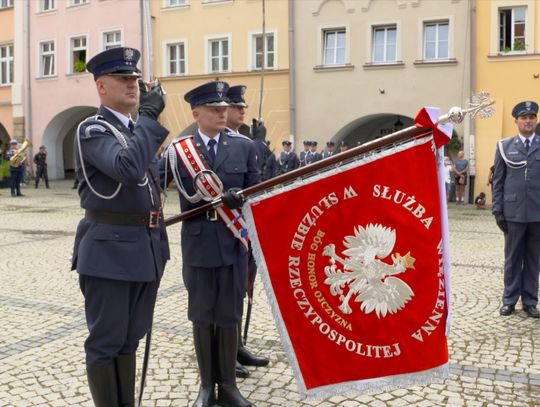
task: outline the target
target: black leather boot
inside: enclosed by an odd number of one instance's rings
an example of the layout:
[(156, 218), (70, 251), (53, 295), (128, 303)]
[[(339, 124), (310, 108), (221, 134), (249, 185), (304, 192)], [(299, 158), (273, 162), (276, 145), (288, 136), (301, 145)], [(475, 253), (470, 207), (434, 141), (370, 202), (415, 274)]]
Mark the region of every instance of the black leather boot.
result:
[(237, 327), (230, 328), (216, 327), (216, 334), (218, 342), (219, 368), (218, 393), (218, 404), (222, 407), (254, 407), (254, 405), (242, 396), (237, 388), (235, 370), (238, 342)]
[[(259, 356), (253, 354), (244, 346), (241, 335), (242, 335), (242, 321), (238, 325), (238, 349), (237, 360), (241, 365), (248, 366), (256, 366), (261, 367), (269, 365), (269, 359), (265, 357)], [(237, 373), (237, 377), (240, 377)]]
[(96, 407), (118, 407), (119, 405), (118, 387), (115, 363), (111, 362), (109, 365), (102, 367), (95, 367), (87, 365), (86, 369), (89, 387), (94, 403)]
[(235, 374), (237, 378), (246, 378), (248, 377), (250, 373), (248, 369), (243, 366), (237, 361), (236, 363), (235, 370)]
[(115, 359), (116, 364), (120, 403), (118, 404), (122, 407), (134, 407), (135, 403), (135, 384), (136, 362), (136, 356), (134, 352), (133, 354), (121, 355)]
[(214, 331), (214, 325), (204, 326), (193, 324), (193, 334), (194, 344), (199, 370), (201, 383), (198, 396), (193, 405), (193, 407), (211, 407), (216, 403), (215, 392), (215, 379), (213, 371), (213, 353)]

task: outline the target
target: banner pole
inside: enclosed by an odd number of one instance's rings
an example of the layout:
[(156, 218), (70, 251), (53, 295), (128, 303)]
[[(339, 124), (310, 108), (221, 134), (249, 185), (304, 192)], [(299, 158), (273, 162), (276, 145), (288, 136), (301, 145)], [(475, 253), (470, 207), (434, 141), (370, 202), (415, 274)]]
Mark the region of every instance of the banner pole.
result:
[[(244, 198), (259, 192), (316, 172), (322, 169), (353, 158), (358, 155), (366, 153), (395, 143), (410, 138), (426, 136), (432, 133), (432, 129), (428, 128), (413, 126), (404, 129), (366, 143), (306, 166), (297, 169), (262, 182), (253, 186), (247, 188), (240, 192)], [(201, 206), (188, 211), (183, 212), (165, 219), (165, 225), (169, 226), (198, 215), (222, 205), (220, 197)]]

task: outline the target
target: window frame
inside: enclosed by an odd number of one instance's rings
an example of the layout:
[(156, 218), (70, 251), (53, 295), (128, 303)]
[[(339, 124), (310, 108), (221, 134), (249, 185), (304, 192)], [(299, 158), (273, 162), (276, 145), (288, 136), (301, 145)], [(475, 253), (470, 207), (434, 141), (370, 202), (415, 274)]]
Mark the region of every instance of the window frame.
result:
[[(79, 72), (75, 71), (75, 67), (74, 52), (85, 50), (85, 60), (84, 58), (85, 68), (88, 61), (89, 52), (88, 54), (89, 46), (89, 34), (78, 34), (69, 36), (68, 41), (68, 71), (67, 69), (68, 74), (75, 75), (82, 74), (86, 73), (86, 69)], [(74, 48), (74, 40), (83, 39), (85, 43), (83, 47)]]
[[(5, 86), (12, 86), (14, 79), (14, 43), (8, 43), (6, 44), (0, 44), (0, 87)], [(2, 77), (4, 70), (4, 65), (7, 72), (6, 75), (6, 82), (2, 82)], [(6, 49), (6, 56), (2, 58), (2, 49)]]
[[(248, 34), (251, 53), (250, 51), (248, 58), (248, 70), (253, 71), (261, 71), (263, 67), (257, 67), (257, 55), (259, 54), (257, 51), (257, 39), (262, 37), (262, 32), (252, 32)], [(270, 53), (268, 50), (268, 43), (265, 48), (266, 54), (264, 57), (265, 70), (273, 70), (277, 69), (277, 34), (276, 30), (269, 30), (264, 33), (268, 42), (271, 35), (273, 38), (273, 49), (271, 52), (273, 58), (273, 62), (272, 66), (268, 66), (268, 56)]]
[[(189, 5), (189, 0), (164, 0), (163, 3), (163, 8), (169, 8), (184, 7)], [(177, 4), (170, 4), (173, 3), (179, 3)]]
[[(38, 61), (39, 65), (39, 73), (38, 78), (49, 78), (57, 76), (57, 63), (56, 52), (57, 54), (56, 45), (56, 40), (52, 39), (50, 40), (43, 40), (38, 43), (39, 49), (38, 47), (39, 57)], [(44, 57), (49, 57), (52, 63), (51, 64), (52, 66), (51, 73), (45, 75), (45, 64)], [(45, 54), (42, 47), (46, 44), (52, 44), (52, 51), (48, 50)]]
[[(516, 54), (527, 53), (528, 20), (528, 5), (520, 5), (518, 6), (499, 6), (497, 10), (497, 30), (498, 34), (497, 39), (498, 44), (497, 48), (498, 52), (506, 54), (511, 53)], [(518, 9), (524, 9), (524, 33), (522, 37), (523, 39), (523, 49), (515, 49), (515, 40), (516, 42), (515, 28), (516, 24), (515, 19), (515, 11)], [(510, 11), (511, 15), (510, 42), (511, 42), (510, 47), (503, 47), (502, 43), (506, 39), (501, 38), (503, 29), (506, 33), (506, 27), (503, 28), (501, 22), (501, 14), (505, 11)]]
[[(163, 44), (163, 60), (164, 72), (165, 76), (186, 76), (188, 73), (188, 45), (187, 39), (177, 39), (168, 41)], [(170, 48), (173, 46), (179, 46), (183, 46), (184, 58), (183, 57), (184, 68), (184, 72), (178, 73), (172, 73), (170, 67), (171, 60), (170, 59)], [(175, 60), (179, 63), (183, 61), (180, 59)]]
[(12, 8), (14, 7), (14, 0), (0, 0), (0, 10)]
[[(223, 73), (227, 73), (232, 71), (232, 36), (229, 32), (229, 34), (217, 35), (213, 35), (205, 38), (205, 43), (206, 73), (209, 74)], [(214, 57), (212, 55), (212, 42), (220, 41), (220, 55), (218, 56), (219, 60), (219, 70), (215, 71), (212, 68), (212, 61)], [(226, 56), (227, 58), (227, 69), (223, 69), (223, 59), (225, 56), (221, 54), (222, 48), (221, 42), (227, 41), (227, 46), (228, 52)]]
[[(435, 20), (424, 20), (422, 23), (422, 60), (427, 61), (445, 61), (451, 59), (451, 27), (449, 19), (437, 19)], [(435, 25), (437, 29), (436, 29), (435, 52), (435, 57), (428, 58), (426, 54), (427, 50), (426, 42), (427, 44), (426, 27)], [(447, 45), (446, 49), (447, 53), (446, 57), (442, 57), (439, 55), (440, 45), (441, 42), (439, 38), (439, 26), (446, 23), (447, 29), (447, 36), (446, 41)]]
[[(40, 0), (38, 8), (39, 6), (38, 12), (41, 13), (47, 13), (52, 12), (57, 10), (58, 3), (57, 0)], [(49, 3), (49, 8), (45, 8), (45, 3)]]
[[(100, 49), (103, 51), (109, 49), (118, 47), (122, 47), (124, 43), (124, 34), (123, 29), (119, 28), (110, 28), (112, 29), (108, 29), (101, 31), (101, 45)], [(107, 49), (107, 45), (106, 36), (109, 34), (113, 34), (114, 32), (114, 34), (119, 33), (120, 37), (120, 39), (116, 46), (108, 48)]]
[(69, 0), (69, 6), (67, 7), (77, 7), (89, 4), (90, 0)]
[[(398, 38), (399, 32), (399, 27), (397, 23), (393, 22), (392, 23), (376, 24), (371, 25), (371, 53), (370, 58), (371, 64), (376, 65), (384, 65), (395, 64), (399, 62), (398, 55), (398, 46), (399, 42)], [(375, 61), (375, 57), (376, 43), (376, 31), (384, 28), (384, 39), (383, 48), (384, 60)], [(388, 48), (389, 43), (388, 40), (388, 30), (392, 28), (395, 32), (394, 52), (393, 59), (391, 60), (387, 58)]]

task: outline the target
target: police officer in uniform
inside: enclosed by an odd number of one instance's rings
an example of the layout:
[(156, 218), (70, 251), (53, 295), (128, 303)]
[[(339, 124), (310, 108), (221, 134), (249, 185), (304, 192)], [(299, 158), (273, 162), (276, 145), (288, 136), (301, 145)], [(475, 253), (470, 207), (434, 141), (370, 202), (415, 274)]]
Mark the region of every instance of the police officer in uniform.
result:
[[(246, 90), (246, 86), (242, 85), (230, 86), (226, 96), (229, 100), (229, 106), (227, 109), (227, 126), (226, 131), (229, 135), (233, 132), (239, 133), (240, 127), (244, 124), (245, 110), (248, 107), (244, 97)], [(242, 320), (238, 325), (238, 351), (236, 369), (236, 376), (244, 378), (248, 376), (250, 372), (243, 366), (267, 366), (270, 359), (252, 354), (244, 345), (242, 338)], [(272, 154), (265, 141), (266, 129), (263, 123), (253, 119), (252, 132), (252, 139), (255, 146), (257, 157), (257, 161), (261, 177), (264, 173), (268, 157)], [(256, 277), (257, 269), (254, 258), (250, 250), (249, 256), (248, 273), (248, 290), (252, 288)]]
[(283, 150), (280, 154), (278, 161), (278, 173), (283, 174), (291, 171), (299, 167), (300, 163), (299, 159), (295, 152), (291, 151), (292, 149), (292, 142), (287, 140), (282, 142)]
[(322, 154), (322, 159), (324, 159), (330, 157), (334, 155), (336, 150), (335, 147), (335, 142), (331, 141), (328, 141), (326, 144), (326, 149)]
[[(120, 47), (101, 52), (88, 61), (87, 70), (93, 74), (101, 104), (95, 116), (88, 118), (80, 124), (76, 136), (77, 177), (80, 183), (78, 191), (85, 215), (77, 227), (71, 269), (77, 269), (81, 291), (84, 297), (86, 318), (89, 334), (85, 342), (87, 379), (96, 407), (134, 406), (134, 396), (136, 352), (140, 339), (151, 330), (152, 318), (158, 287), (169, 253), (168, 242), (161, 212), (160, 192), (156, 177), (156, 152), (169, 132), (156, 120), (166, 104), (158, 87), (148, 92), (144, 84), (139, 95), (140, 73), (136, 66), (141, 54), (136, 49)], [(138, 121), (134, 124), (129, 113), (140, 102)]]
[(49, 189), (49, 182), (47, 168), (47, 151), (45, 146), (40, 146), (39, 151), (34, 157), (34, 162), (36, 166), (36, 171), (35, 186), (36, 190), (38, 188), (39, 180), (43, 177), (45, 182), (46, 188)]
[(511, 315), (515, 310), (515, 305), (520, 297), (524, 311), (529, 317), (539, 318), (540, 314), (537, 308), (540, 259), (540, 137), (534, 133), (537, 123), (538, 103), (531, 101), (524, 101), (516, 105), (512, 111), (519, 134), (499, 141), (496, 150), (493, 180), (493, 203), (492, 212), (500, 229), (504, 232), (505, 242), (504, 287), (500, 314), (504, 316)]
[[(217, 403), (223, 407), (248, 407), (253, 405), (241, 395), (237, 387), (235, 369), (238, 351), (238, 326), (242, 319), (243, 300), (247, 285), (248, 250), (219, 217), (215, 210), (211, 210), (182, 222), (181, 241), (183, 264), (183, 280), (188, 292), (188, 318), (193, 324), (193, 336), (201, 383), (199, 392), (194, 407), (212, 407), (216, 402), (215, 388), (217, 383)], [(213, 81), (197, 87), (183, 97), (190, 105), (199, 130), (193, 136), (193, 143), (206, 164), (219, 178), (223, 184), (223, 203), (230, 208), (240, 207), (243, 201), (236, 191), (257, 184), (260, 180), (260, 176), (254, 143), (247, 137), (234, 132), (226, 132), (228, 97), (227, 99), (228, 83), (221, 81)], [(195, 195), (193, 180), (181, 160), (176, 161), (182, 187), (189, 196)], [(199, 206), (204, 202), (192, 203), (180, 194), (181, 211), (187, 211)]]
[(310, 148), (310, 152), (308, 158), (308, 164), (311, 164), (321, 160), (322, 159), (322, 155), (317, 150), (318, 142), (316, 141), (311, 141)]
[(308, 153), (309, 155), (310, 149), (311, 141), (304, 140), (303, 142), (303, 146), (304, 150), (299, 153), (298, 158), (299, 156), (300, 167), (304, 167), (306, 164), (306, 160)]

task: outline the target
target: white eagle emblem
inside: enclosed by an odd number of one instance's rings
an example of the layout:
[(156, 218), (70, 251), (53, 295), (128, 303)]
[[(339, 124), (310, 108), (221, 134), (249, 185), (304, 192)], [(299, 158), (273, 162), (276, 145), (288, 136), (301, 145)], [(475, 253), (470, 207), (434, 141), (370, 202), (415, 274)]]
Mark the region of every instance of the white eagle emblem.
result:
[[(326, 245), (322, 255), (330, 257), (330, 265), (324, 269), (326, 275), (325, 284), (329, 285), (333, 296), (339, 295), (341, 302), (339, 309), (345, 314), (352, 314), (352, 309), (349, 303), (352, 296), (356, 295), (355, 301), (361, 303), (360, 310), (367, 314), (375, 311), (378, 318), (385, 317), (388, 313), (393, 314), (404, 308), (405, 304), (415, 295), (412, 289), (402, 280), (394, 276), (414, 267), (414, 259), (409, 252), (403, 257), (399, 253), (391, 254), (396, 241), (396, 230), (377, 224), (369, 224), (365, 227), (358, 226), (354, 228), (354, 236), (345, 236), (343, 243), (346, 248), (342, 254), (349, 257), (342, 258), (336, 253), (334, 244)], [(391, 255), (393, 263), (392, 265), (381, 260)], [(343, 289), (348, 285), (348, 292), (344, 296)], [(336, 262), (341, 264), (343, 268), (339, 266)]]

